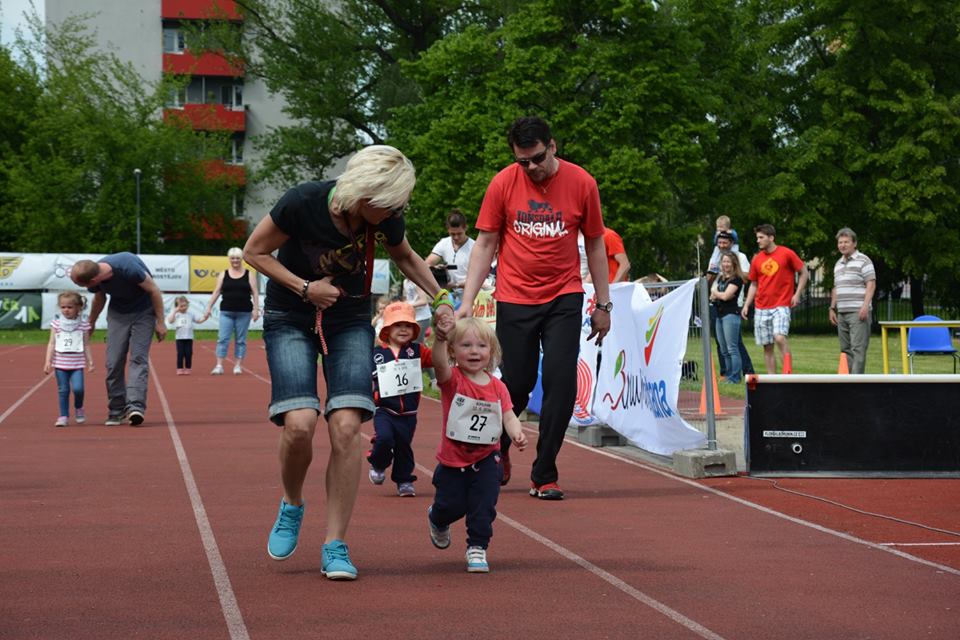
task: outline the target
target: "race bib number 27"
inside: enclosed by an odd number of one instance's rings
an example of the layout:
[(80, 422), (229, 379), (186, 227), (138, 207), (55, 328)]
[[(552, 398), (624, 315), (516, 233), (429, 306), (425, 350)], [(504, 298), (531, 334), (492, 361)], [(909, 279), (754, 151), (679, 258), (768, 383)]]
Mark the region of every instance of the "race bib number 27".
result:
[(500, 401), (492, 402), (469, 398), (461, 394), (456, 394), (451, 403), (450, 411), (447, 422), (447, 435), (450, 439), (466, 443), (488, 445), (498, 442), (502, 431), (502, 417)]

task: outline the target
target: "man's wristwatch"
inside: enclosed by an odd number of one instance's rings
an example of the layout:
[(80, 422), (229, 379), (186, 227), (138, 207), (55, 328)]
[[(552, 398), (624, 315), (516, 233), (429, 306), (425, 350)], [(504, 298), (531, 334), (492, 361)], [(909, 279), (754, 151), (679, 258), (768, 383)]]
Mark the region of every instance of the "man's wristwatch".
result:
[(612, 311), (613, 305), (612, 301), (609, 301), (605, 303), (597, 303), (594, 308), (597, 310), (603, 311), (608, 313)]

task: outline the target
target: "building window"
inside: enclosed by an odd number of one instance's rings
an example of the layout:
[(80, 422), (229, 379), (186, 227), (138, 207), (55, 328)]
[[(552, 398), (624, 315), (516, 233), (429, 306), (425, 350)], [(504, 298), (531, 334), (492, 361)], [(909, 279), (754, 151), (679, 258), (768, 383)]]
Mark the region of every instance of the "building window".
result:
[(232, 164), (241, 165), (243, 164), (243, 153), (244, 141), (242, 137), (233, 137), (231, 140), (231, 156), (230, 161)]
[(171, 108), (182, 108), (187, 102), (187, 88), (182, 86), (180, 87), (171, 89), (166, 102), (166, 107)]
[(163, 28), (163, 49), (164, 53), (175, 53), (179, 54), (184, 52), (185, 47), (185, 37), (184, 33), (181, 29), (173, 28)]
[(221, 87), (221, 104), (230, 109), (235, 110), (242, 110), (243, 108), (242, 94), (243, 86), (241, 85), (227, 85)]

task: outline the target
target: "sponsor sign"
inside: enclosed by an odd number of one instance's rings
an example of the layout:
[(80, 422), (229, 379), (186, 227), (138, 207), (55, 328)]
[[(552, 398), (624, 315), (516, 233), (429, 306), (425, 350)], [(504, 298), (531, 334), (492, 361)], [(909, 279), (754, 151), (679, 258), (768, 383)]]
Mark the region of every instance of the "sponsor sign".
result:
[(12, 329), (35, 328), (40, 327), (41, 295), (36, 292), (0, 292), (0, 329)]

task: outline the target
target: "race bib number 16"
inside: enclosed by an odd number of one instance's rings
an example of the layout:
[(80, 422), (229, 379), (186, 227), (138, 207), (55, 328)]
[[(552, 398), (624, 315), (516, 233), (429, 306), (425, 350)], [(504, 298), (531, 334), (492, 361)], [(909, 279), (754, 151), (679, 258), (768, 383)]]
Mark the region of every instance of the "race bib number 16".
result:
[(377, 365), (377, 374), (380, 396), (384, 398), (422, 391), (423, 383), (421, 364), (419, 359), (401, 359)]

